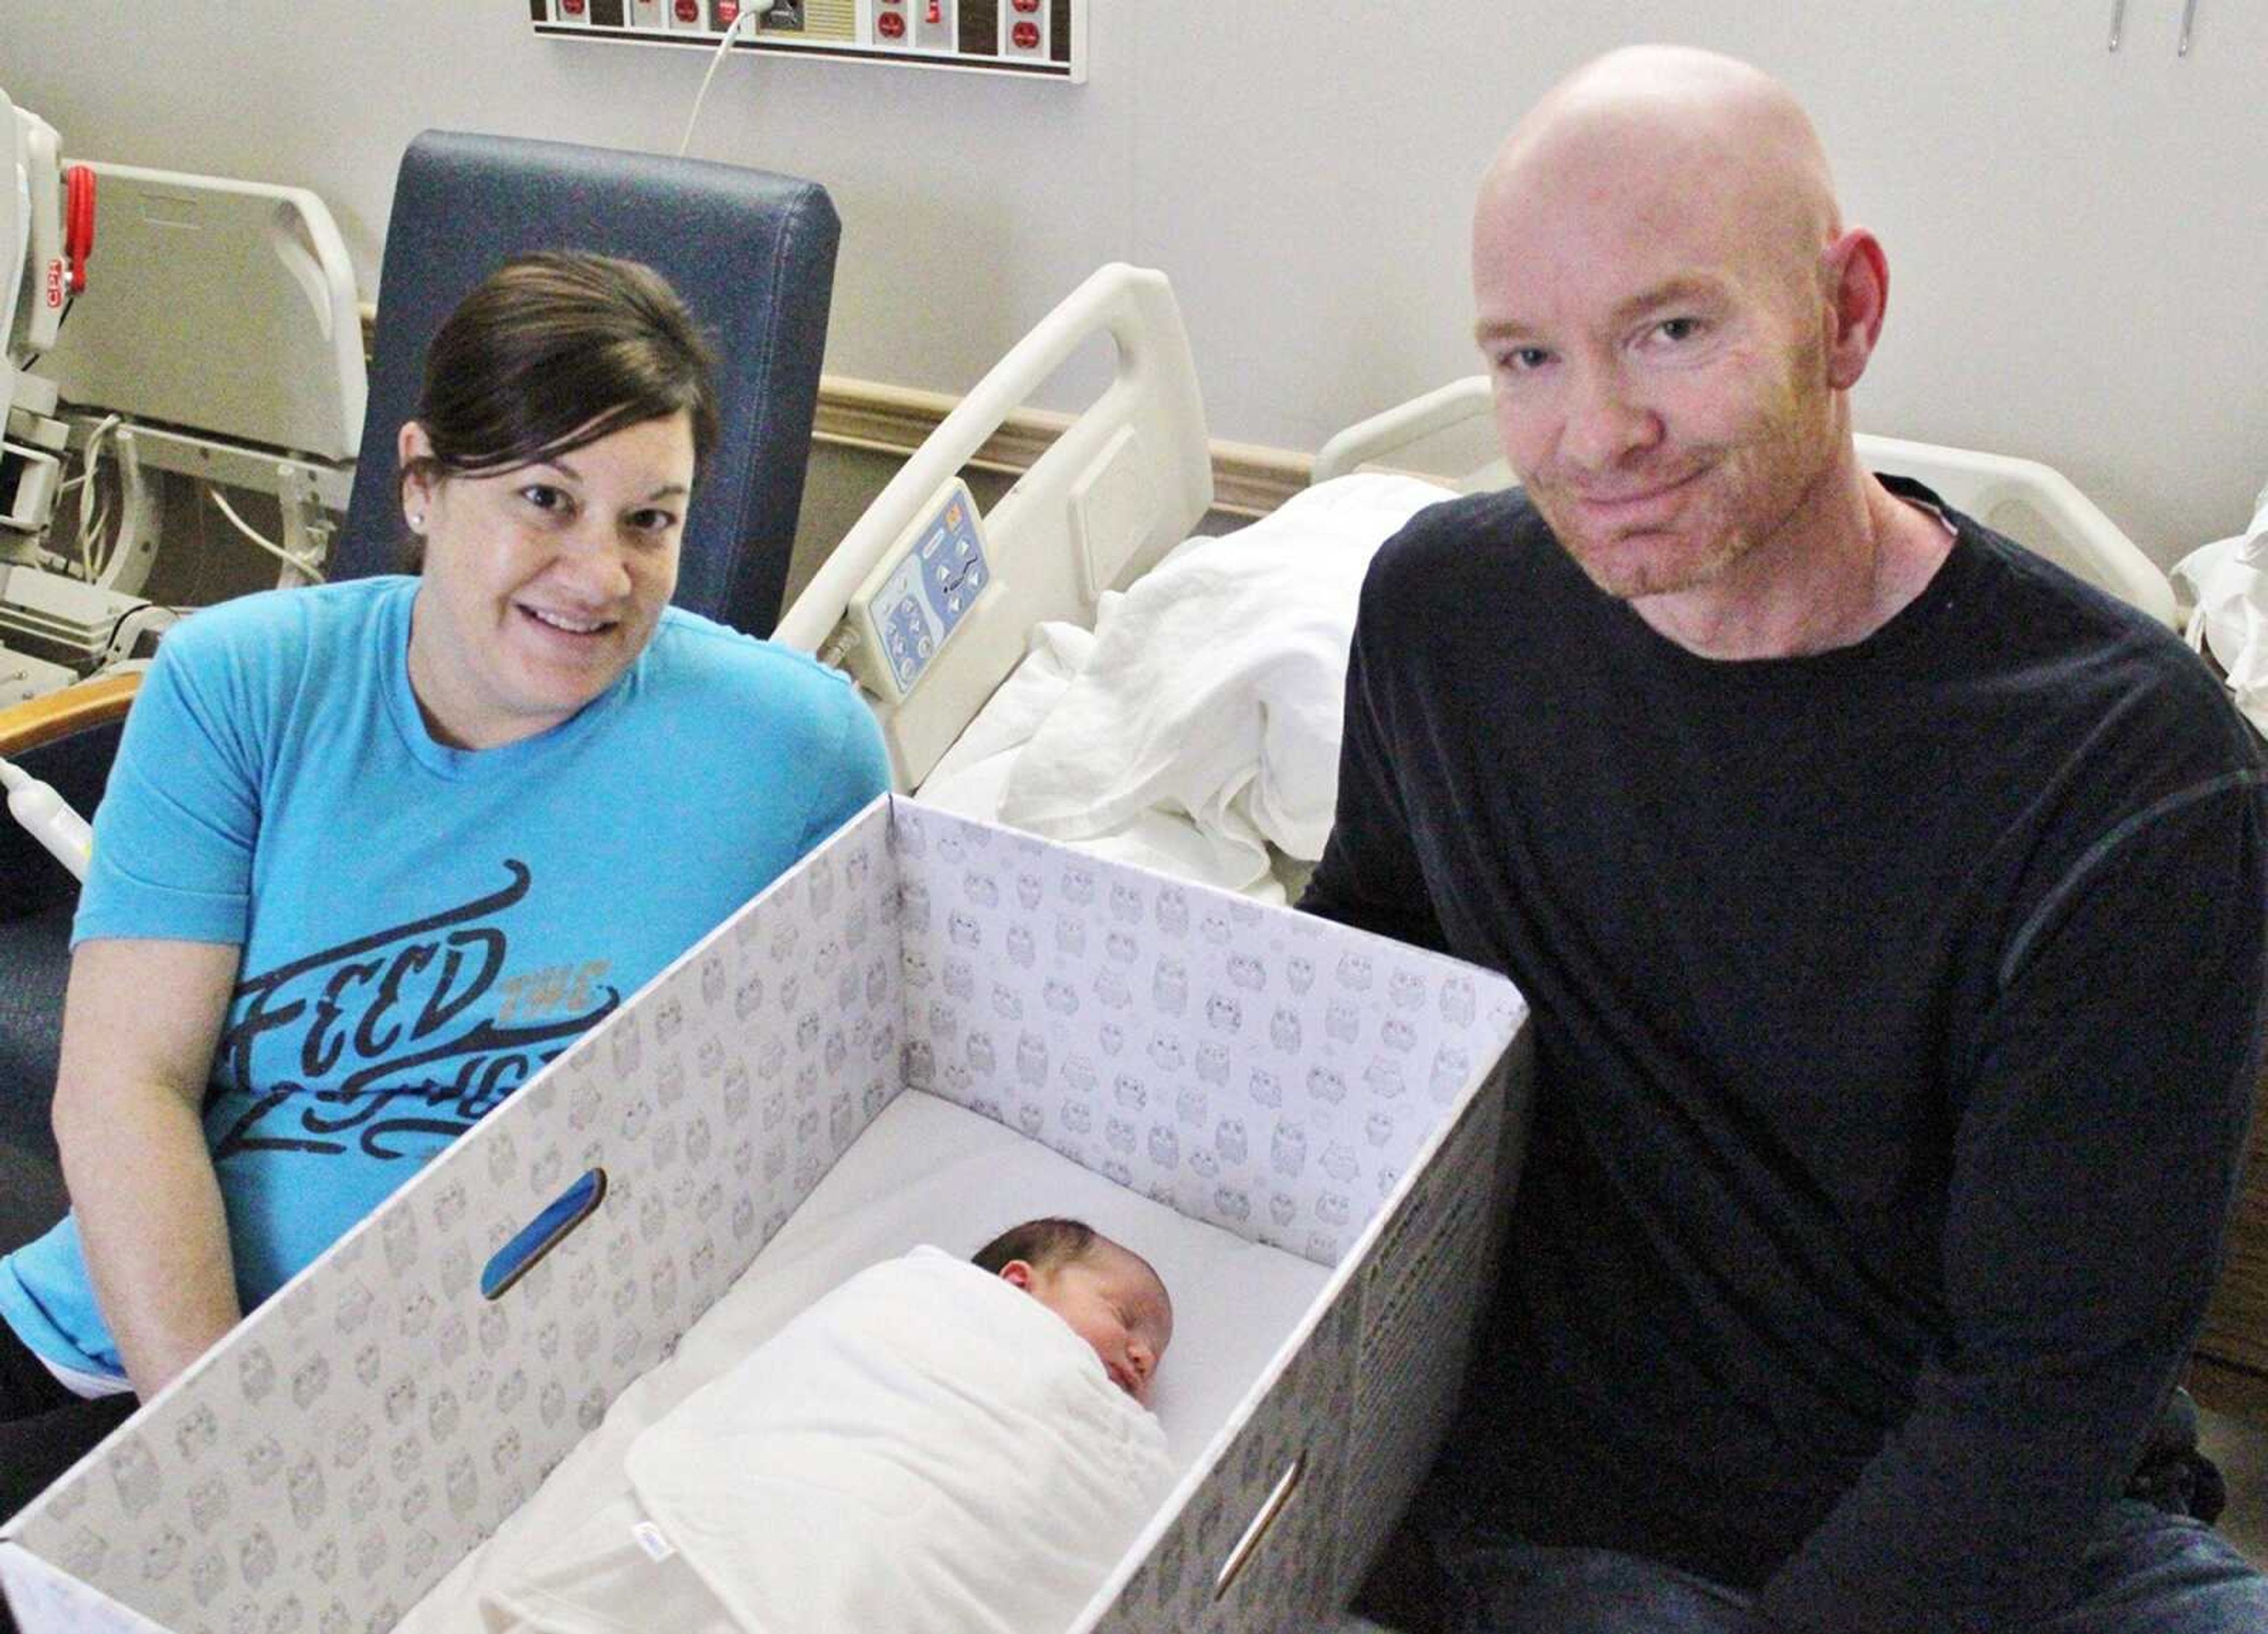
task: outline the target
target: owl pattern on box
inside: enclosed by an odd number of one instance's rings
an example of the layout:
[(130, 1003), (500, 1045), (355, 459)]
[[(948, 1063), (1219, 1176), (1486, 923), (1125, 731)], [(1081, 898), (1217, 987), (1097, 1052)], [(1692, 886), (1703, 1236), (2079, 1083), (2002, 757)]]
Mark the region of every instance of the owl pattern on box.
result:
[[(1329, 1266), (1354, 1243), (1477, 1071), (1494, 1061), (1523, 1007), (1510, 984), (1456, 961), (907, 803), (891, 835), (902, 877), (901, 924), (907, 983), (931, 994), (907, 1012), (908, 1083), (1004, 1120), (1062, 1153), (1189, 1216)], [(1032, 956), (987, 962), (984, 982), (929, 988), (929, 974), (1008, 946), (1012, 935)], [(1011, 1054), (992, 1042), (1004, 1018), (1012, 1019), (1019, 1047)]]

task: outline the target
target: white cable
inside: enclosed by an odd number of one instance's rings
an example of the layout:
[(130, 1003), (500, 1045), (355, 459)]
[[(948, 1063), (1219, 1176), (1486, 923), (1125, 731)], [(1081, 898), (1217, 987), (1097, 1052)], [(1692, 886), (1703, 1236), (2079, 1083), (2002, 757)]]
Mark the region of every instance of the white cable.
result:
[(676, 153), (679, 158), (685, 157), (711, 82), (729, 49), (737, 33), (746, 25), (752, 25), (758, 20), (761, 0), (743, 0), (742, 8), (720, 40), (697, 92)]
[(84, 880), (91, 863), (92, 839), (90, 827), (53, 787), (0, 758), (0, 791), (4, 791), (4, 803), (10, 814), (79, 880)]
[(847, 673), (847, 661), (850, 655), (862, 644), (860, 635), (855, 628), (845, 623), (839, 631), (836, 637), (818, 656), (819, 662), (827, 666)]
[(325, 577), (319, 567), (293, 555), (284, 548), (269, 541), (249, 526), (234, 510), (217, 486), (208, 483), (202, 485), (204, 493), (243, 536), (254, 545), (297, 571), (318, 583), (325, 582)]
[(98, 581), (91, 554), (91, 541), (96, 531), (97, 484), (94, 480), (99, 466), (101, 442), (122, 423), (120, 415), (108, 414), (90, 431), (83, 452), (84, 468), (78, 481), (81, 485), (78, 512), (78, 547), (83, 578), (90, 586)]

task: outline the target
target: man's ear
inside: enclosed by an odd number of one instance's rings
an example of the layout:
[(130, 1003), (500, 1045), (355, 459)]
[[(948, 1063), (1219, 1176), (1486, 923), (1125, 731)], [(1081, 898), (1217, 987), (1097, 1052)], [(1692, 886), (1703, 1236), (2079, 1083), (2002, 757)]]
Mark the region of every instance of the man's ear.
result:
[(1888, 274), (1886, 256), (1877, 238), (1863, 227), (1848, 228), (1828, 247), (1822, 256), (1823, 282), (1829, 297), (1830, 323), (1827, 361), (1828, 384), (1836, 390), (1849, 390), (1861, 378), (1880, 335), (1887, 307)]
[(1012, 1260), (1002, 1267), (998, 1274), (1001, 1279), (1018, 1288), (1028, 1292), (1034, 1278), (1034, 1269), (1029, 1262), (1022, 1260)]

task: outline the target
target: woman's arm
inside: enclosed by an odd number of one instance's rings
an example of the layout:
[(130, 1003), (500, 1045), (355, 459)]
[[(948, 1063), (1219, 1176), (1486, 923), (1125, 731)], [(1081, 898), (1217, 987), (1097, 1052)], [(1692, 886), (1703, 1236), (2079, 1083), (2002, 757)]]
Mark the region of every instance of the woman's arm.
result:
[(52, 1121), (95, 1292), (136, 1392), (145, 1401), (226, 1332), (240, 1317), (225, 1212), (200, 1116), (212, 1060), (239, 966), (240, 949), (232, 945), (166, 940), (98, 939), (83, 942), (73, 953)]

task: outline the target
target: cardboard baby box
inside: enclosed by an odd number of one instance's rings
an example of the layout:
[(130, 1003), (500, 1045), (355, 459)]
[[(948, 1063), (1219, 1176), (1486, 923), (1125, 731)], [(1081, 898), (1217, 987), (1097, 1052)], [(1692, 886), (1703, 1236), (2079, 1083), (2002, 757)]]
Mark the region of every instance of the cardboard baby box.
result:
[(1452, 961), (885, 796), (581, 1039), (255, 1314), (5, 1529), (0, 1577), (24, 1629), (219, 1634), (384, 1634), (504, 1524), (644, 1373), (671, 1364), (688, 1329), (743, 1277), (764, 1277), (763, 1248), (896, 1096), (938, 1096), (1186, 1218), (1312, 1262), (1328, 1277), (1075, 1627), (1078, 1630), (1313, 1630), (1344, 1606), (1439, 1444), (1460, 1379), (1519, 1152), (1531, 1080), (1524, 1004), (1501, 978)]

